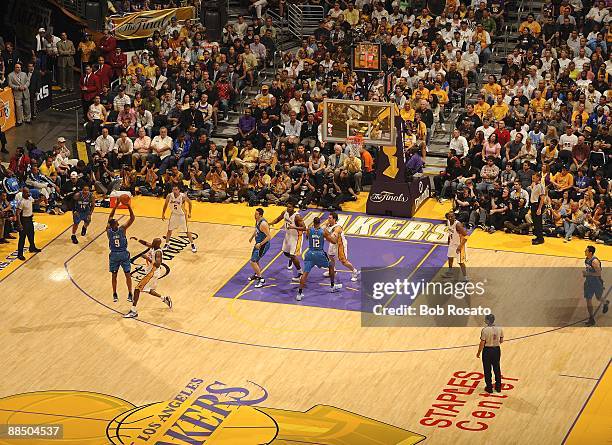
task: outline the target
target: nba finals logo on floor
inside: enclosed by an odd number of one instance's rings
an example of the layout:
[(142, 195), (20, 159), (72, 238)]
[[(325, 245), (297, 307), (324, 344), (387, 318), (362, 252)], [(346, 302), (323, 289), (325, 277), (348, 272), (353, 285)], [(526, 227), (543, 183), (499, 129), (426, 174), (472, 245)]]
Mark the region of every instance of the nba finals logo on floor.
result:
[[(117, 397), (96, 393), (76, 391), (48, 391), (20, 394), (0, 399), (0, 443), (5, 443), (4, 439), (26, 439), (38, 444), (121, 445), (259, 445), (263, 444), (284, 445), (291, 443), (318, 445), (414, 445), (424, 440), (425, 436), (330, 406), (318, 405), (304, 412), (275, 409), (257, 406), (269, 398), (267, 391), (256, 383), (248, 382), (243, 385), (230, 385), (217, 381), (210, 383), (195, 377), (170, 400), (138, 407)], [(55, 433), (53, 437), (33, 436), (44, 426)], [(30, 443), (23, 440), (19, 443)]]
[[(162, 265), (161, 263), (162, 274), (160, 278), (164, 278), (169, 274), (171, 270), (169, 262), (170, 262), (186, 248), (188, 248), (191, 244), (186, 233), (185, 234), (171, 237), (167, 247), (162, 251)], [(135, 266), (131, 274), (134, 279), (141, 280), (146, 274), (146, 269), (143, 258), (141, 259), (149, 250), (149, 248), (144, 248), (141, 252), (131, 258), (130, 262)], [(192, 231), (192, 236), (194, 240), (198, 240), (198, 234)]]

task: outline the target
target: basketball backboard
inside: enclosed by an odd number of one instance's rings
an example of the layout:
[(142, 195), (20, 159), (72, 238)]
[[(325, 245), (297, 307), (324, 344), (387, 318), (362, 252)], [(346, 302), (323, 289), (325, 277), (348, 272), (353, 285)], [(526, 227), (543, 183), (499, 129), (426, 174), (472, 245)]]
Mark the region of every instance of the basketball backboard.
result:
[(322, 133), (324, 142), (339, 142), (344, 143), (348, 137), (362, 135), (365, 143), (377, 145), (395, 145), (395, 109), (393, 103), (360, 101), (336, 99), (324, 99)]

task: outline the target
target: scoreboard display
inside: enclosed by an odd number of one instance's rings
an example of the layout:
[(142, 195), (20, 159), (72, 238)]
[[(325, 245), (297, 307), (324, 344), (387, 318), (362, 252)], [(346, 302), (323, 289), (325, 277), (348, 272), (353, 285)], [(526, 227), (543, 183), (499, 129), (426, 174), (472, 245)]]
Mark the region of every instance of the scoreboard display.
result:
[(381, 71), (381, 49), (380, 44), (366, 42), (362, 42), (354, 45), (352, 53), (353, 70), (360, 71)]

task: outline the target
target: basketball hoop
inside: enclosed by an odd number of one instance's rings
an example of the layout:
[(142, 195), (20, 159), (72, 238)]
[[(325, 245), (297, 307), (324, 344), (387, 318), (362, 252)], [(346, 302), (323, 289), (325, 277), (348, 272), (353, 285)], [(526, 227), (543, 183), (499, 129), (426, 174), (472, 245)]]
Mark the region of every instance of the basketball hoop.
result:
[(354, 156), (359, 157), (360, 155), (360, 151), (364, 144), (364, 138), (360, 133), (354, 136), (350, 136), (346, 138), (346, 146), (349, 152), (353, 154)]

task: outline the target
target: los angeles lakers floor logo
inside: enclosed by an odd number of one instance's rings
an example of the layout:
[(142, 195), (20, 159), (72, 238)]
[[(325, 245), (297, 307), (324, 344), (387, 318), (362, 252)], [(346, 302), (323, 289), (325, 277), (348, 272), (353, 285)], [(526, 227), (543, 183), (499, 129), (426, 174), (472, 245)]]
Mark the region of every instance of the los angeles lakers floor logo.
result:
[(76, 391), (47, 391), (15, 395), (0, 400), (0, 444), (27, 443), (8, 434), (12, 425), (61, 425), (61, 435), (52, 438), (30, 437), (32, 443), (47, 445), (57, 444), (100, 445), (107, 444), (120, 445), (258, 445), (262, 444), (285, 445), (295, 444), (340, 445), (412, 445), (425, 440), (424, 436), (343, 410), (330, 406), (317, 405), (305, 412), (282, 410), (258, 406), (268, 398), (267, 390), (250, 381), (241, 386), (233, 386), (217, 381), (210, 383), (194, 378), (170, 400), (139, 407), (115, 397), (102, 394)]

